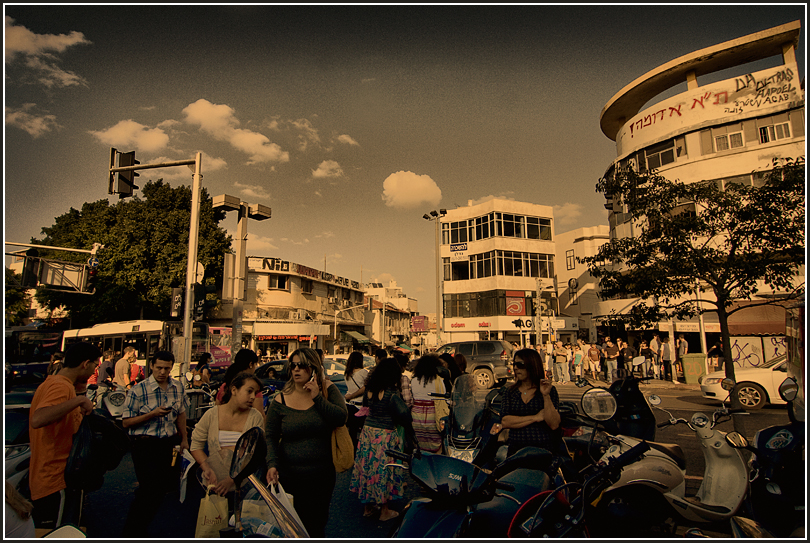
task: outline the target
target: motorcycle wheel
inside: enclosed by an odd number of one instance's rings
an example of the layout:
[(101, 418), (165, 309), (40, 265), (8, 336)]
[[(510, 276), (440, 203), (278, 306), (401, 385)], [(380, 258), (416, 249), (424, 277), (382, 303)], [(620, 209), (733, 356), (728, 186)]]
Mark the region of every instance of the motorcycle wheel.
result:
[(591, 536), (596, 537), (647, 537), (653, 533), (660, 534), (666, 520), (669, 507), (661, 493), (647, 487), (637, 486), (628, 486), (619, 488), (602, 496), (596, 507), (595, 518), (590, 524)]

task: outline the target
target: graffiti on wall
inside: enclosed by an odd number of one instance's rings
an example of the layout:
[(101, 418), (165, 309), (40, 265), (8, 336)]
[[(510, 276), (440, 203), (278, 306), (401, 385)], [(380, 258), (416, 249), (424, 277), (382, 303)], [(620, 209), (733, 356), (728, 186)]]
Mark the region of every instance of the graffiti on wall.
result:
[[(794, 84), (795, 73), (789, 68), (784, 68), (774, 72), (768, 71), (752, 73), (711, 86), (707, 89), (701, 89), (701, 94), (696, 97), (692, 96), (681, 102), (638, 117), (627, 124), (631, 139), (643, 130), (656, 124), (666, 124), (672, 119), (678, 119), (694, 111), (701, 112), (712, 110), (720, 114), (740, 114), (749, 110), (797, 100), (798, 89)], [(730, 88), (719, 90), (721, 84)], [(735, 90), (729, 90), (733, 84)]]
[(787, 344), (785, 336), (776, 336), (774, 337), (731, 337), (731, 355), (736, 367), (741, 369), (744, 368), (759, 367), (768, 362), (787, 353)]

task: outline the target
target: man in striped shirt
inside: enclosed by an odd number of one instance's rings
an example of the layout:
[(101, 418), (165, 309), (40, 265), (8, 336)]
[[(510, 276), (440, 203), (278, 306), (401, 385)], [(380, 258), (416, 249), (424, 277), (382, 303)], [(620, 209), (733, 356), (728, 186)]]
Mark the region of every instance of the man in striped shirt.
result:
[(173, 449), (179, 444), (182, 450), (188, 449), (186, 421), (186, 410), (188, 402), (182, 383), (169, 376), (174, 363), (174, 355), (166, 351), (158, 351), (151, 359), (151, 376), (129, 389), (122, 418), (124, 428), (128, 429), (131, 441), (131, 455), (139, 485), (137, 489), (124, 526), (122, 537), (148, 537), (148, 526), (160, 508), (164, 496), (171, 486), (179, 481), (179, 460), (173, 467)]

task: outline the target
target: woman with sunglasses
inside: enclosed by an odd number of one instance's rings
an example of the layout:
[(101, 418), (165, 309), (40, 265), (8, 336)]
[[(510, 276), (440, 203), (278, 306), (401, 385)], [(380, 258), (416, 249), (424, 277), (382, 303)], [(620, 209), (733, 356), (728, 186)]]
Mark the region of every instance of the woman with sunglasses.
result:
[(554, 452), (558, 449), (561, 436), (558, 431), (561, 420), (558, 410), (559, 396), (556, 389), (545, 377), (545, 373), (539, 353), (532, 349), (522, 349), (515, 352), (513, 360), (514, 372), (516, 383), (507, 389), (502, 403), (502, 428), (510, 429), (509, 436), (508, 456), (527, 446), (534, 446)]
[(317, 352), (308, 348), (302, 348), (293, 352), (289, 359), (289, 381), (269, 405), (265, 430), (267, 446), (267, 482), (272, 485), (281, 482), (287, 492), (293, 495), (296, 510), (310, 537), (324, 537), (332, 494), (335, 485), (336, 475), (332, 457), (331, 439), (333, 431), (347, 422), (347, 407), (342, 394), (332, 382), (325, 378), (321, 360)]

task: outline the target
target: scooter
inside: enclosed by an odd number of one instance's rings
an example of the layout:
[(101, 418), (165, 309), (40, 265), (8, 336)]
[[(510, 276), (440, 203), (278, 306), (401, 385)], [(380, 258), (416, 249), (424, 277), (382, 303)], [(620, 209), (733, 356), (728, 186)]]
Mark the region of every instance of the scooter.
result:
[(117, 385), (112, 382), (111, 378), (113, 373), (111, 368), (107, 368), (108, 377), (99, 384), (94, 384), (88, 385), (87, 390), (88, 397), (94, 403), (95, 411), (115, 421), (118, 426), (122, 428), (122, 417), (124, 409), (124, 404), (126, 400), (126, 391), (119, 390)]
[(738, 521), (738, 525), (746, 527), (754, 526), (755, 531), (765, 530), (777, 537), (804, 537), (805, 488), (803, 484), (806, 461), (804, 455), (805, 429), (804, 422), (796, 419), (792, 403), (799, 391), (795, 380), (788, 378), (779, 386), (779, 394), (788, 405), (790, 424), (773, 426), (759, 430), (756, 434), (752, 446), (740, 433), (732, 432), (726, 435), (726, 442), (734, 448), (747, 450), (753, 453), (748, 465), (750, 488), (743, 507), (747, 522)]
[[(695, 413), (689, 421), (674, 418), (670, 412), (659, 407), (662, 400), (653, 394), (649, 399), (652, 405), (669, 415), (669, 420), (657, 426), (661, 427), (683, 423), (696, 433), (702, 447), (705, 461), (704, 478), (695, 496), (685, 496), (686, 482), (664, 492), (663, 496), (679, 516), (690, 522), (712, 522), (728, 520), (739, 510), (748, 489), (748, 472), (746, 464), (738, 450), (728, 444), (723, 433), (714, 428), (725, 417), (730, 419), (730, 415), (744, 410), (729, 410), (724, 403), (710, 417), (703, 413)], [(732, 379), (725, 379), (722, 385), (725, 390), (732, 390), (735, 385)]]

